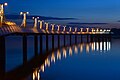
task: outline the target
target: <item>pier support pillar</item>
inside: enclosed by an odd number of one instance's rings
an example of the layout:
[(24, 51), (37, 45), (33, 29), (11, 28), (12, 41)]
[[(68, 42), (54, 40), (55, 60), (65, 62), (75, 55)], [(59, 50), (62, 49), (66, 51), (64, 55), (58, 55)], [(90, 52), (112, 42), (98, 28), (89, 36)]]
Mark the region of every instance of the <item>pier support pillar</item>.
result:
[(23, 45), (22, 43), (23, 47), (23, 64), (26, 64), (27, 62), (27, 36), (25, 35), (23, 35)]
[(70, 47), (72, 44), (71, 37), (72, 35), (70, 33)]
[(0, 76), (1, 80), (4, 80), (5, 76), (5, 70), (6, 58), (5, 59), (6, 55), (5, 42), (5, 37), (0, 37)]
[(54, 50), (54, 34), (52, 34), (52, 50)]
[(35, 56), (39, 55), (38, 54), (38, 36), (36, 34), (34, 37), (34, 48)]
[(58, 48), (60, 48), (60, 35), (58, 33)]
[(83, 35), (81, 33), (81, 44), (83, 41)]
[(39, 38), (40, 42), (40, 54), (42, 54), (43, 47), (42, 46), (42, 35), (40, 35), (40, 40)]
[(89, 34), (87, 34), (87, 44), (89, 41)]
[(48, 34), (46, 34), (46, 52), (48, 52)]
[(91, 33), (90, 37), (90, 41), (93, 42), (93, 35)]
[(66, 37), (64, 33), (64, 48), (66, 45)]
[(77, 35), (75, 35), (75, 44), (77, 44)]

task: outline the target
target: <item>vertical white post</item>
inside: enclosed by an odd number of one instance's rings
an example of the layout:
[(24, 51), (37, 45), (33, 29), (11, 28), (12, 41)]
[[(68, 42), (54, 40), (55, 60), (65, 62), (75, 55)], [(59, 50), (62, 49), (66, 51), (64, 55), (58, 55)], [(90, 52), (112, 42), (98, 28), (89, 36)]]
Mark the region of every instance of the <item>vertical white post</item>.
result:
[(3, 20), (4, 12), (3, 4), (0, 4), (0, 27), (2, 27)]
[(51, 24), (52, 26), (52, 31), (54, 31), (55, 24)]
[(57, 31), (60, 31), (60, 25), (57, 25), (58, 27)]
[(26, 25), (26, 13), (24, 13), (23, 16), (23, 26), (25, 29)]
[(69, 32), (73, 31), (72, 30), (72, 27), (69, 27)]
[(48, 31), (49, 24), (47, 22), (45, 23), (46, 27), (46, 31)]
[(66, 26), (62, 26), (64, 27), (63, 31), (65, 32), (66, 30)]
[(37, 18), (33, 17), (34, 21), (34, 28), (37, 28), (37, 25), (39, 17), (35, 17)]
[(43, 21), (40, 21), (39, 19), (40, 25), (40, 29), (42, 29), (43, 25)]

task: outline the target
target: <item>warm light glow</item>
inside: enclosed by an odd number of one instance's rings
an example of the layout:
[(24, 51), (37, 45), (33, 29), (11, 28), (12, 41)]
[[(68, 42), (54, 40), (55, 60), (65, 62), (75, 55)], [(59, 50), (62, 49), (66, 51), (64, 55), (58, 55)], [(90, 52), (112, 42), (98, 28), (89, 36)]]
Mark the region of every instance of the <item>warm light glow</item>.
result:
[(12, 22), (7, 21), (4, 23), (10, 26), (15, 25), (17, 24), (13, 22)]
[(52, 53), (51, 60), (52, 63), (54, 61), (55, 64), (55, 57), (54, 53)]
[(104, 30), (100, 29), (100, 33), (101, 32)]
[(23, 15), (23, 20), (21, 26), (23, 26), (25, 29), (27, 22), (26, 24), (27, 20), (26, 15), (30, 13), (28, 12), (20, 12), (20, 15)]
[(107, 42), (107, 52), (109, 49), (109, 42)]
[(107, 43), (110, 45), (108, 46), (110, 51), (111, 47), (111, 42)]
[(37, 80), (35, 79), (40, 80), (40, 74), (37, 68), (33, 73), (33, 80)]
[(40, 69), (42, 70), (43, 73), (45, 70), (45, 66), (43, 65), (42, 64)]
[(45, 61), (45, 66), (51, 67), (50, 66), (50, 60), (47, 58)]
[(100, 42), (100, 50), (102, 53), (102, 42)]
[(36, 18), (39, 19), (39, 17)]
[(8, 4), (9, 3), (4, 3), (4, 6), (7, 6)]
[(106, 51), (106, 42), (104, 42), (104, 51)]
[(93, 47), (94, 52), (95, 51), (96, 47), (95, 41), (93, 44), (94, 49)]
[(81, 32), (83, 32), (83, 28), (80, 28)]
[(83, 50), (83, 44), (80, 44), (80, 51), (82, 54)]
[(20, 12), (20, 15), (24, 14), (22, 13), (24, 12)]
[(57, 59), (61, 60), (61, 54), (59, 49), (57, 52)]
[(99, 32), (99, 28), (97, 28), (96, 32)]
[(96, 42), (96, 49), (98, 52), (99, 48), (99, 44), (100, 43)]
[(66, 30), (66, 26), (62, 26), (64, 27), (63, 31), (65, 32)]
[(69, 27), (69, 32), (73, 31), (72, 30), (72, 27)]
[(93, 52), (94, 50), (94, 43), (91, 43), (91, 48)]
[(49, 24), (50, 23), (45, 22), (46, 28), (46, 32), (48, 30)]
[(72, 48), (70, 46), (69, 51), (69, 55), (72, 56)]
[(26, 12), (26, 14), (29, 14), (29, 12)]
[(34, 28), (37, 28), (37, 25), (39, 17), (32, 17), (33, 20), (34, 18)]
[(77, 32), (77, 28), (75, 28), (75, 32)]
[(51, 24), (52, 28), (52, 31), (54, 31), (55, 24)]
[(76, 45), (75, 47), (75, 53), (77, 54), (78, 53), (78, 49)]
[(58, 28), (57, 31), (60, 31), (60, 26), (62, 25), (57, 25)]
[(66, 49), (63, 49), (63, 57), (67, 58), (65, 57), (67, 57), (67, 53)]
[(94, 28), (92, 28), (92, 32), (94, 32)]
[(43, 22), (45, 21), (41, 20), (43, 21), (39, 20), (37, 21), (40, 22), (40, 28), (41, 30), (43, 26)]
[(89, 32), (89, 28), (86, 28), (86, 32), (88, 33)]
[(89, 53), (89, 44), (86, 44), (86, 52)]
[(35, 19), (35, 17), (32, 17), (32, 19)]
[(104, 32), (106, 32), (106, 29), (104, 29)]

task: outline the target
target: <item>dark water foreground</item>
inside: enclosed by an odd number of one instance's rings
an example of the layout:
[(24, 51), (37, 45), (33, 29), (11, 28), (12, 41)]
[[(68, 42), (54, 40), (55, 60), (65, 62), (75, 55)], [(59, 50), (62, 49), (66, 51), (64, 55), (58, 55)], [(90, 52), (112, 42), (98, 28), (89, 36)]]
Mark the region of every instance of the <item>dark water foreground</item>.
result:
[[(48, 36), (48, 43), (46, 41), (46, 36), (43, 36), (42, 49), (42, 54), (40, 45), (37, 46), (38, 49), (34, 49), (36, 48), (35, 44), (41, 44), (39, 36), (38, 39), (38, 43), (34, 43), (35, 41), (33, 36), (28, 36), (27, 39), (27, 45), (28, 46), (23, 46), (24, 40), (23, 42), (23, 37), (19, 36), (10, 36), (5, 38), (5, 47), (6, 51), (4, 55), (2, 53), (0, 56), (0, 80), (120, 80), (120, 47), (119, 42), (120, 44), (120, 39), (101, 38), (99, 39), (94, 37), (93, 41), (89, 40), (91, 39), (87, 40), (85, 35), (81, 41), (81, 37), (78, 36), (77, 40), (77, 44), (75, 41), (75, 36), (71, 36), (71, 44), (70, 41), (70, 37), (66, 35), (66, 42), (64, 47), (64, 38), (61, 34), (60, 39), (60, 43), (58, 43), (58, 37), (56, 34), (54, 37), (54, 49), (52, 49), (53, 45), (51, 42), (52, 40), (52, 36)], [(48, 48), (47, 50), (46, 48), (46, 44), (48, 44)], [(27, 47), (27, 52), (25, 49)]]

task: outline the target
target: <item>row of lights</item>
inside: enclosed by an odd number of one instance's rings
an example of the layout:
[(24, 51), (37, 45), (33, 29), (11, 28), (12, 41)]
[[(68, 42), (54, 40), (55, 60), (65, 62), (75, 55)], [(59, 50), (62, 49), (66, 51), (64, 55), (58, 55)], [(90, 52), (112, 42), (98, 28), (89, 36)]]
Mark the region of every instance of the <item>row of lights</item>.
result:
[[(91, 29), (87, 28), (86, 27), (86, 32), (83, 31), (83, 28), (80, 28), (80, 32), (78, 32), (78, 28), (77, 27), (75, 28), (73, 33), (76, 33), (77, 32), (81, 34), (82, 31), (82, 34), (88, 33), (93, 34), (103, 34), (111, 32), (111, 30), (109, 29), (103, 29), (105, 30), (101, 29), (97, 28), (97, 29), (92, 28), (92, 29), (91, 33), (89, 30)], [(43, 28), (43, 21), (45, 25), (46, 25), (46, 29), (44, 30), (48, 31), (49, 27), (49, 23), (48, 22), (44, 22), (43, 20), (39, 20), (39, 17), (33, 17), (34, 23), (34, 28), (37, 28), (37, 24), (39, 21), (40, 25), (40, 29), (44, 29)], [(20, 12), (20, 15), (23, 15), (23, 21), (21, 26), (27, 27), (26, 26), (26, 15), (30, 13), (28, 12)], [(56, 24), (51, 24), (52, 30), (53, 31), (54, 31), (55, 25)], [(60, 26), (62, 25), (57, 25), (57, 30), (59, 33), (60, 30)], [(63, 26), (63, 32), (62, 30), (63, 33), (66, 32), (66, 26)], [(72, 27), (69, 27), (69, 32), (66, 33), (68, 33), (72, 32)]]
[[(111, 30), (110, 29), (106, 29), (102, 30), (104, 29), (99, 29), (97, 28), (96, 30), (92, 28), (92, 32), (89, 32), (89, 28), (86, 28), (86, 32), (83, 31), (83, 27), (82, 29), (81, 27), (80, 32), (77, 33), (81, 33), (82, 31), (82, 34), (87, 33), (98, 34), (102, 34), (111, 32)], [(4, 6), (5, 6), (9, 5), (6, 3), (2, 3), (4, 4), (0, 4), (0, 9), (1, 7), (0, 14), (0, 26), (2, 26), (4, 15)], [(40, 22), (40, 29), (42, 29), (43, 25), (44, 20), (43, 22), (43, 20), (39, 20), (38, 21), (39, 17), (33, 17), (34, 21), (34, 28), (37, 28), (37, 22)], [(26, 27), (26, 23), (27, 19), (26, 18), (27, 14), (29, 14), (29, 12), (20, 12), (20, 15), (23, 15), (23, 21), (21, 25), (21, 26)], [(46, 27), (46, 31), (48, 31), (49, 25), (49, 23), (45, 22)], [(51, 24), (52, 28), (52, 31), (54, 31), (55, 24)], [(60, 26), (62, 25), (57, 25), (58, 29), (57, 28), (58, 33), (60, 30)], [(66, 26), (63, 26), (64, 30), (63, 28), (63, 32), (66, 32)], [(77, 29), (76, 27), (73, 33), (76, 33), (78, 31), (78, 27)], [(69, 32), (67, 33), (72, 32), (72, 27), (69, 27)]]

